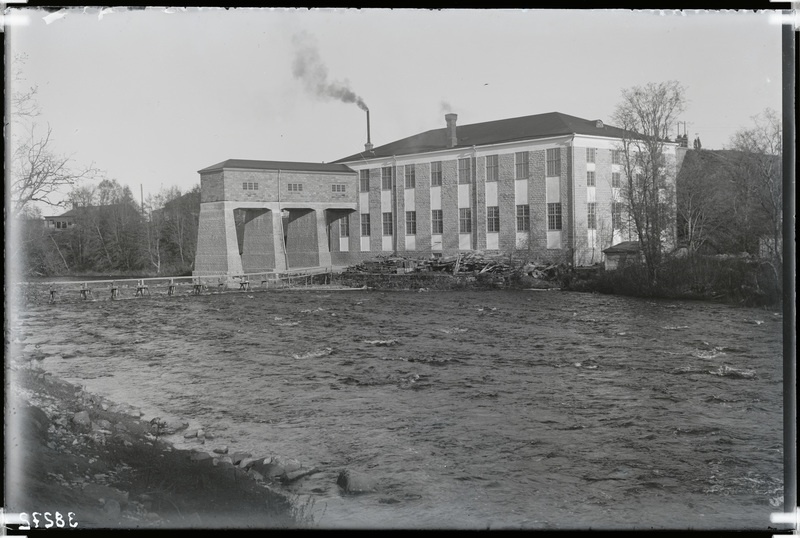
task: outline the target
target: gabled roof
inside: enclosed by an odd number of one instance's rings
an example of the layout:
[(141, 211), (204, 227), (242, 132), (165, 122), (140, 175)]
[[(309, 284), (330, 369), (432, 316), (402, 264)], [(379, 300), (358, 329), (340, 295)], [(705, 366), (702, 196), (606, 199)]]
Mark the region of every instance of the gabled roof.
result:
[(68, 217), (77, 217), (89, 211), (96, 211), (102, 208), (111, 211), (118, 210), (122, 210), (127, 207), (132, 207), (128, 204), (122, 203), (111, 203), (113, 204), (97, 205), (91, 205), (87, 206), (83, 205), (75, 207), (59, 215), (44, 216), (45, 219)]
[(607, 254), (624, 253), (638, 253), (640, 250), (640, 246), (638, 241), (624, 241), (606, 248), (602, 252)]
[[(622, 129), (608, 125), (598, 126), (598, 120), (588, 120), (556, 112), (472, 124), (456, 125), (457, 143), (456, 148), (476, 146), (573, 134), (578, 134), (620, 138), (624, 134)], [(418, 134), (377, 147), (369, 152), (362, 152), (334, 161), (336, 163), (359, 161), (364, 159), (396, 156), (429, 152), (447, 149), (447, 128), (443, 127)]]
[(78, 209), (73, 208), (59, 215), (53, 215), (43, 217), (46, 219), (52, 218), (71, 217), (77, 216), (78, 211), (76, 210)]
[(314, 163), (302, 162), (268, 161), (235, 159), (228, 159), (228, 160), (215, 164), (198, 171), (198, 173), (202, 173), (216, 171), (220, 171), (226, 168), (237, 168), (267, 170), (307, 171), (318, 172), (341, 173), (347, 173), (351, 174), (355, 172), (345, 165), (341, 164)]

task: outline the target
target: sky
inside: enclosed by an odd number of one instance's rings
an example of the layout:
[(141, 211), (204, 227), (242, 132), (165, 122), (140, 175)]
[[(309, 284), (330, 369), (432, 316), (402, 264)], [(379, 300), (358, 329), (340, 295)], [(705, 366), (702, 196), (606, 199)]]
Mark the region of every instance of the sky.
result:
[(76, 167), (93, 165), (132, 190), (137, 199), (174, 185), (185, 191), (200, 183), (197, 170), (228, 159), (330, 162), (363, 150), (366, 139), (366, 106), (371, 116), (371, 142), (376, 146), (445, 125), (444, 113), (457, 113), (459, 125), (556, 111), (609, 123), (624, 88), (676, 79), (685, 86), (688, 105), (683, 115), (690, 141), (699, 136), (705, 149), (722, 149), (736, 130), (752, 125), (752, 117), (767, 108), (781, 112), (781, 31), (769, 12), (491, 10), (285, 9), (161, 9), (104, 11), (88, 8), (52, 12), (18, 9), (28, 24), (7, 26), (7, 61), (22, 54), (19, 79), (9, 91), (38, 86), (39, 129), (51, 126), (53, 150), (71, 157)]

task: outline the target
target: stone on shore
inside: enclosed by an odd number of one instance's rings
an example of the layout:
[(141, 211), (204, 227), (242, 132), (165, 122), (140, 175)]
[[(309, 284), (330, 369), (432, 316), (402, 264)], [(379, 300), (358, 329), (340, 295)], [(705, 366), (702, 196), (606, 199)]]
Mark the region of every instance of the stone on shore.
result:
[(251, 453), (247, 452), (234, 452), (231, 456), (232, 462), (235, 466), (239, 464), (244, 460), (251, 457), (252, 455)]
[(362, 473), (350, 470), (349, 468), (341, 471), (337, 479), (337, 485), (347, 494), (354, 494), (365, 493), (375, 491), (376, 488), (374, 480)]
[(201, 452), (197, 451), (198, 452), (193, 452), (190, 456), (190, 460), (193, 461), (200, 462), (212, 459), (211, 455), (205, 452)]
[(188, 427), (189, 423), (177, 417), (165, 417), (164, 421), (166, 422), (165, 432), (169, 434), (175, 433)]
[(213, 449), (213, 452), (217, 454), (221, 454), (222, 455), (227, 454), (229, 449), (228, 446), (224, 446), (222, 447)]
[(20, 427), (22, 432), (34, 436), (42, 441), (46, 443), (48, 439), (48, 431), (50, 427), (50, 421), (46, 413), (38, 407), (27, 405), (19, 407)]
[(315, 468), (309, 469), (300, 469), (293, 471), (285, 473), (282, 478), (284, 483), (291, 483), (296, 481), (302, 478), (319, 472), (319, 469)]
[(296, 460), (274, 456), (275, 457), (259, 459), (245, 464), (246, 467), (270, 479), (284, 476), (289, 473), (302, 469), (302, 465)]
[(109, 499), (104, 503), (103, 510), (108, 516), (113, 519), (118, 519), (121, 514), (121, 507), (119, 502), (114, 499)]
[(94, 431), (106, 430), (107, 431), (112, 429), (112, 425), (110, 421), (102, 419), (91, 422), (91, 429)]
[(83, 429), (87, 429), (88, 430), (91, 426), (91, 420), (88, 411), (84, 410), (74, 414), (72, 418), (73, 423)]
[(108, 502), (110, 499), (116, 501), (120, 507), (126, 506), (128, 502), (128, 493), (109, 486), (89, 482), (83, 486), (83, 493), (91, 497)]

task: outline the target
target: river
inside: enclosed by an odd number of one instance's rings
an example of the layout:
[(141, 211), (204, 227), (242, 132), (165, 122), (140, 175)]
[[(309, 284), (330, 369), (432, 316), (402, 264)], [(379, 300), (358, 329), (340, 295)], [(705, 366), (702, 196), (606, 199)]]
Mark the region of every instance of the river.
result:
[[(291, 457), (322, 471), (287, 487), (301, 498), (312, 499), (315, 521), (320, 527), (505, 528), (710, 528), (765, 529), (782, 491), (781, 315), (777, 312), (698, 302), (653, 300), (551, 291), (385, 292), (316, 289), (150, 297), (31, 305), (20, 311), (12, 325), (24, 335), (23, 351), (35, 354), (45, 369), (102, 396), (140, 408), (147, 416), (179, 416), (215, 435), (202, 449), (225, 445), (257, 455)], [(336, 484), (337, 473), (345, 468), (364, 472), (378, 482), (376, 493), (345, 497)], [(200, 446), (178, 434), (170, 439), (181, 447)]]

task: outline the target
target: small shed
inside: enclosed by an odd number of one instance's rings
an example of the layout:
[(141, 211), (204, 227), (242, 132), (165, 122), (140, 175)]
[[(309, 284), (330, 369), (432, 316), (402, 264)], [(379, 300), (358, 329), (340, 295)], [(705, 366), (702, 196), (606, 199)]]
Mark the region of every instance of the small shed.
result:
[(627, 262), (638, 260), (641, 252), (640, 246), (638, 241), (624, 241), (603, 250), (605, 257), (605, 270), (616, 270)]

